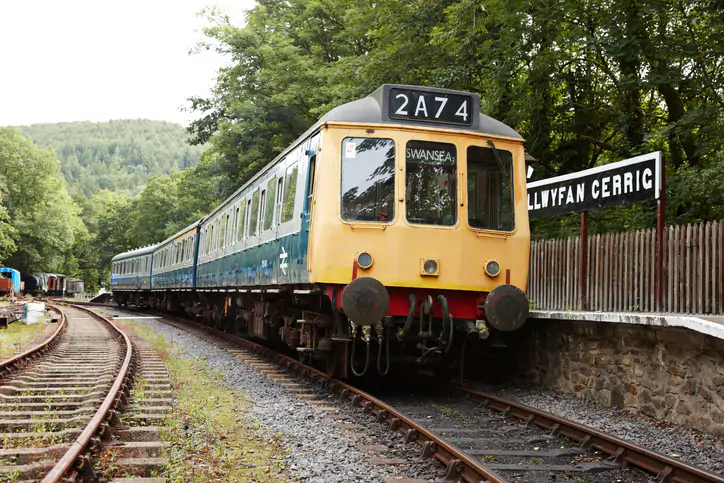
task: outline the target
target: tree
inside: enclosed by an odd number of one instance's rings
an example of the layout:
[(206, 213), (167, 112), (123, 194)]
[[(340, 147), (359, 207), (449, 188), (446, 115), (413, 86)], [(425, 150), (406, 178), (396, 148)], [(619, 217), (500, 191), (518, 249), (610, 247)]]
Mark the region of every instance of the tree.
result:
[(59, 163), (52, 150), (41, 149), (22, 136), (19, 130), (14, 128), (0, 128), (0, 178), (4, 179), (5, 194), (3, 201), (14, 232), (12, 236), (16, 249), (5, 263), (23, 272), (38, 271), (54, 271), (73, 266), (74, 262), (70, 250), (78, 236), (85, 232), (85, 227), (78, 216), (78, 209), (67, 192), (65, 182), (59, 171)]
[[(527, 151), (540, 160), (535, 177), (543, 177), (580, 170), (660, 149), (669, 161), (669, 186), (685, 191), (670, 193), (670, 222), (708, 219), (719, 211), (700, 201), (724, 205), (724, 194), (691, 197), (684, 193), (696, 192), (695, 180), (721, 168), (724, 80), (724, 12), (709, 0), (597, 0), (549, 2), (514, 0), (467, 0), (370, 2), (362, 0), (262, 0), (249, 13), (244, 27), (232, 26), (226, 17), (212, 15), (206, 34), (232, 62), (219, 73), (212, 97), (190, 100), (199, 117), (189, 128), (195, 142), (208, 142), (222, 177), (221, 191), (227, 195), (255, 173), (330, 108), (365, 95), (384, 83), (427, 85), (480, 93), (482, 111), (514, 127), (526, 138)], [(650, 226), (654, 215), (651, 210), (614, 210), (607, 214), (592, 214), (592, 229)], [(576, 231), (576, 219), (563, 218), (535, 223), (537, 234)]]

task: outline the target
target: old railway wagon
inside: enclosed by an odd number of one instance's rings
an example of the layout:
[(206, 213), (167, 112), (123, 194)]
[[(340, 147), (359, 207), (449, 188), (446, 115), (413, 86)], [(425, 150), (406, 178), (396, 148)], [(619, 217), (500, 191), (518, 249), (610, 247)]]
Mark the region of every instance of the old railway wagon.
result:
[[(415, 86), (385, 85), (369, 96), (333, 109), (208, 216), (158, 245), (122, 254), (115, 257), (112, 287), (119, 303), (144, 303), (186, 313), (208, 324), (271, 343), (286, 344), (303, 359), (326, 366), (328, 372), (342, 376), (372, 372), (387, 373), (393, 363), (452, 366), (461, 362), (466, 344), (521, 327), (528, 315), (528, 302), (522, 290), (527, 283), (529, 243), (523, 138), (513, 129), (479, 112), (479, 98), (476, 94)], [(122, 263), (150, 256), (153, 261), (129, 272), (138, 276), (128, 280)], [(150, 286), (139, 283), (150, 275)]]

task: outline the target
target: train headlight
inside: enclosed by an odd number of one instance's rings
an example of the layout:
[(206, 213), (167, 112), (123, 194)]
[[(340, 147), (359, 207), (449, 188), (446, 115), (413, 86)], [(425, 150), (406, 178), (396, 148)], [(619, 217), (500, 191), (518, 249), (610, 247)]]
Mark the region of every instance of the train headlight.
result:
[(435, 277), (439, 275), (439, 259), (431, 258), (427, 259), (421, 259), (421, 269), (420, 273), (424, 276), (435, 276)]
[(373, 259), (372, 255), (367, 252), (362, 252), (357, 255), (357, 263), (359, 267), (363, 269), (367, 269), (371, 267), (373, 263)]
[(488, 261), (485, 265), (485, 272), (488, 276), (492, 278), (497, 277), (500, 273), (500, 266), (498, 262), (494, 260), (490, 260), (492, 261)]

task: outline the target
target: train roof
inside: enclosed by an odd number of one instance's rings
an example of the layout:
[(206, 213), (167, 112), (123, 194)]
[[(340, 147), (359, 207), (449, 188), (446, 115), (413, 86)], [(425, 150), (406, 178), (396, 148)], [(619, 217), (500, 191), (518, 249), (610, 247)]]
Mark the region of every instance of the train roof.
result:
[[(298, 146), (303, 141), (314, 134), (322, 126), (330, 122), (347, 122), (351, 123), (405, 125), (420, 127), (435, 127), (443, 129), (454, 129), (523, 140), (522, 136), (510, 126), (487, 115), (480, 113), (480, 95), (459, 91), (418, 86), (390, 84), (384, 84), (366, 97), (335, 107), (328, 112), (277, 156), (265, 166), (231, 195), (211, 211), (207, 217), (198, 221), (202, 223), (215, 214), (232, 199), (262, 176), (281, 159)], [(390, 117), (388, 102), (392, 90), (422, 92), (447, 96), (466, 96), (471, 98), (473, 115), (470, 125), (463, 125), (412, 119), (398, 119)]]
[[(479, 112), (480, 100), (479, 95), (460, 91), (417, 86), (385, 84), (366, 97), (339, 106), (329, 111), (313, 126), (312, 130), (328, 122), (344, 122), (367, 123), (396, 124), (434, 127), (448, 129), (465, 130), (489, 135), (523, 139), (521, 135), (512, 128), (500, 121)], [(472, 118), (469, 125), (453, 124), (446, 122), (436, 122), (429, 119), (398, 118), (392, 117), (389, 107), (390, 97), (394, 95), (393, 89), (397, 92), (411, 92), (428, 93), (433, 95), (469, 97), (472, 101)]]
[(112, 261), (117, 261), (135, 257), (152, 253), (155, 248), (161, 244), (159, 243), (158, 243), (134, 249), (117, 255), (113, 257)]
[(204, 218), (201, 218), (166, 239), (161, 242), (157, 244), (154, 250), (160, 248), (171, 241), (175, 240), (178, 237), (186, 233), (199, 226), (203, 222)]

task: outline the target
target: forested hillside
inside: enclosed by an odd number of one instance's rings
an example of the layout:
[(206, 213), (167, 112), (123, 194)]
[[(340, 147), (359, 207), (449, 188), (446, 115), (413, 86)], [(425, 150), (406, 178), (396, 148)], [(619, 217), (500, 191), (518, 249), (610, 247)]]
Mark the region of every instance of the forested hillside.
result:
[(147, 183), (150, 177), (169, 173), (174, 169), (182, 170), (196, 164), (203, 147), (189, 145), (187, 141), (188, 135), (181, 125), (166, 122), (145, 120), (116, 120), (102, 123), (78, 122), (22, 126), (22, 132), (39, 146), (54, 148), (61, 163), (61, 170), (69, 185), (71, 194), (80, 193), (90, 196), (102, 189), (128, 194), (135, 194)]

